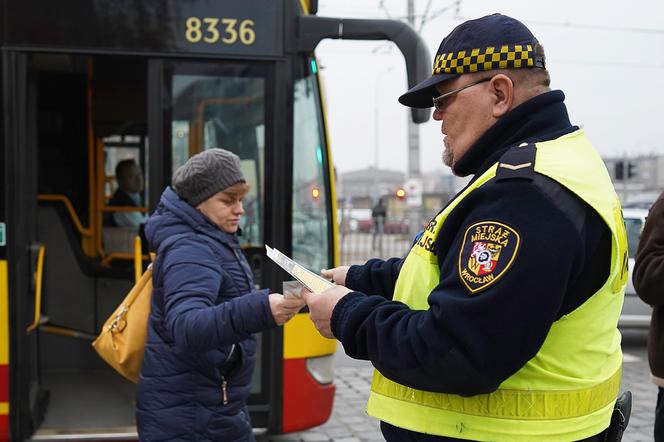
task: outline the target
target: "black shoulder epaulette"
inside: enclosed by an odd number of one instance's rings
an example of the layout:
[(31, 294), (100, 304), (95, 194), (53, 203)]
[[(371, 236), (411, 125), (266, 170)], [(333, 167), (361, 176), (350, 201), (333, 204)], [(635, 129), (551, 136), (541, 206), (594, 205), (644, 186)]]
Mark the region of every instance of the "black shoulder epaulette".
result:
[(526, 179), (532, 181), (535, 175), (535, 169), (536, 145), (533, 143), (523, 143), (518, 146), (514, 146), (507, 150), (501, 157), (498, 163), (495, 180), (499, 181), (507, 179)]

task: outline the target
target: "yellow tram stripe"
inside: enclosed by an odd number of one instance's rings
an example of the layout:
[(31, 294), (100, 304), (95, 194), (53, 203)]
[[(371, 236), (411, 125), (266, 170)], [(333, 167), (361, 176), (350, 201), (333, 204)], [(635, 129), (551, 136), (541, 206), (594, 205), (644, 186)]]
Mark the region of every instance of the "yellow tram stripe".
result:
[(9, 403), (7, 402), (0, 402), (0, 415), (4, 415), (9, 414)]
[[(0, 260), (0, 365), (4, 365), (9, 363), (9, 346), (8, 295), (8, 285), (7, 260)], [(0, 413), (2, 409), (2, 403), (0, 403)]]
[(307, 313), (298, 314), (284, 325), (284, 338), (283, 355), (284, 359), (308, 358), (327, 355), (335, 353), (337, 345), (336, 340), (328, 339), (321, 336), (314, 326)]

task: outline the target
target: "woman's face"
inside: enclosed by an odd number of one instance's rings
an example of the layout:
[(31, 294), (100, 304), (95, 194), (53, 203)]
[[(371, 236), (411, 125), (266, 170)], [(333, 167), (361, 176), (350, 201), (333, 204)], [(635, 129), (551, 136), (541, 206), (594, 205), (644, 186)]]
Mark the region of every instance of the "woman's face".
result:
[(223, 231), (229, 233), (235, 233), (239, 226), (240, 218), (244, 213), (242, 201), (247, 192), (233, 193), (225, 191), (221, 191), (199, 204), (196, 208), (201, 212)]

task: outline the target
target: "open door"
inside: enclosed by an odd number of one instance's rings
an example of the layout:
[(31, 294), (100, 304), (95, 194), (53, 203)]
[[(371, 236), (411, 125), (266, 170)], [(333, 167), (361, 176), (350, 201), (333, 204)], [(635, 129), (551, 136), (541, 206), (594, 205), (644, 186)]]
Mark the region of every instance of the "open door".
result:
[(136, 437), (134, 385), (120, 376), (101, 360), (90, 345), (100, 327), (133, 285), (135, 265), (129, 253), (112, 253), (104, 215), (127, 212), (128, 206), (109, 211), (106, 191), (112, 183), (114, 166), (122, 160), (133, 159), (142, 170), (147, 169), (147, 63), (145, 59), (125, 57), (5, 52), (3, 58), (7, 99), (3, 167), (6, 234), (8, 281), (8, 312), (10, 327), (10, 424), (12, 440), (129, 440)]
[(10, 429), (13, 439), (20, 440), (29, 437), (40, 424), (43, 419), (48, 397), (42, 387), (39, 372), (39, 337), (37, 333), (29, 333), (27, 329), (34, 319), (34, 312), (39, 250), (36, 222), (37, 180), (37, 151), (34, 137), (36, 126), (35, 101), (35, 80), (28, 67), (28, 56), (22, 53), (6, 52), (4, 56), (6, 90), (14, 90), (7, 111), (12, 117), (6, 126), (5, 141), (6, 154), (4, 159), (7, 187), (5, 199), (7, 213), (6, 232), (9, 292), (10, 354)]
[[(271, 147), (274, 103), (270, 96), (271, 64), (247, 61), (221, 61), (210, 62), (175, 60), (151, 60), (150, 65), (150, 123), (151, 157), (161, 159), (151, 165), (151, 202), (156, 204), (165, 186), (169, 185), (172, 174), (193, 155), (207, 149), (218, 147), (232, 151), (240, 157), (242, 170), (251, 189), (243, 201), (245, 213), (241, 220), (240, 242), (252, 269), (257, 287), (270, 287), (269, 270), (265, 268), (265, 235), (269, 228), (265, 224), (267, 208), (265, 183), (272, 179), (269, 165), (274, 151)], [(281, 331), (272, 330), (257, 336), (257, 359), (249, 405), (254, 427), (267, 428), (270, 414), (276, 411), (270, 404), (278, 397), (281, 350)]]

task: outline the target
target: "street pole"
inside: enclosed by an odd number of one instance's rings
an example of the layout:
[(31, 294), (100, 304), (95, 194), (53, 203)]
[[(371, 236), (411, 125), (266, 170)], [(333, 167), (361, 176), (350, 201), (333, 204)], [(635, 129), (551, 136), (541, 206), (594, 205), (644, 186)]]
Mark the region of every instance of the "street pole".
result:
[[(420, 178), (420, 167), (419, 144), (419, 128), (412, 120), (408, 112), (408, 178)], [(408, 0), (407, 13), (407, 19), (411, 27), (415, 28), (415, 11), (414, 0)]]
[(378, 170), (379, 153), (378, 155), (379, 147), (379, 102), (378, 85), (378, 81), (376, 81), (375, 94), (375, 104), (374, 127), (374, 160), (373, 164), (375, 169)]
[[(408, 116), (408, 178), (411, 183), (414, 181), (419, 183), (419, 188), (421, 188), (420, 153), (419, 143), (420, 145), (419, 127), (413, 122), (409, 111)], [(412, 198), (408, 200), (410, 208), (409, 213), (409, 224), (411, 233), (419, 232), (423, 221), (423, 206), (421, 196), (417, 202)], [(415, 30), (415, 9), (414, 0), (408, 0), (407, 5), (407, 21)]]
[(629, 183), (628, 182), (629, 164), (626, 151), (624, 151), (623, 154), (622, 166), (623, 170), (623, 193), (621, 203), (623, 205), (627, 203), (628, 195), (628, 187)]

